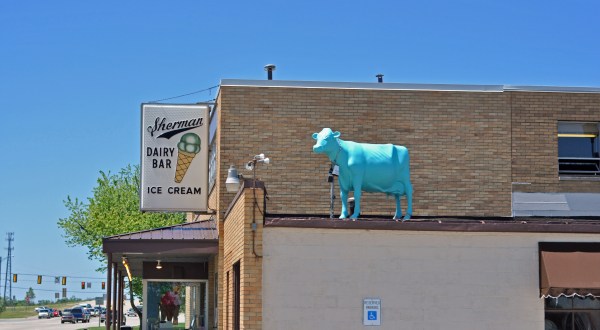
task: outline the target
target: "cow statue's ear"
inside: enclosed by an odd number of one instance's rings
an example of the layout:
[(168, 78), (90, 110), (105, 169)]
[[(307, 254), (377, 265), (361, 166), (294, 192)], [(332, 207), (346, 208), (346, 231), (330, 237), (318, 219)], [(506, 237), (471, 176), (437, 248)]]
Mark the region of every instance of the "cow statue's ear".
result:
[(313, 133), (312, 136), (313, 139), (317, 140), (318, 136), (318, 133)]
[(337, 138), (342, 134), (338, 131), (335, 131), (333, 134), (334, 137)]

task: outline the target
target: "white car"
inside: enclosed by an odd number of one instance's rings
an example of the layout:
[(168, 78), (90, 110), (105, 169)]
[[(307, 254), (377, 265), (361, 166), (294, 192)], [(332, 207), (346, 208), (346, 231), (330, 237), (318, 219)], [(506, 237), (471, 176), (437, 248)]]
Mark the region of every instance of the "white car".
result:
[(91, 314), (91, 316), (95, 317), (99, 316), (100, 310), (97, 306), (96, 308), (89, 309), (89, 310)]
[(45, 318), (49, 318), (51, 317), (49, 309), (40, 309), (38, 312), (38, 319)]

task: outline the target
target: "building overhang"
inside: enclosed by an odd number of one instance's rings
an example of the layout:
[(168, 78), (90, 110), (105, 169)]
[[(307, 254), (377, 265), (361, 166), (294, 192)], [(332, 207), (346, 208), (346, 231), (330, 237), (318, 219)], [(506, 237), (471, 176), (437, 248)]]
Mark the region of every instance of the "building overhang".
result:
[(284, 216), (270, 215), (265, 218), (265, 228), (276, 227), (319, 228), (342, 229), (385, 230), (418, 231), (443, 231), (466, 232), (529, 232), (552, 233), (571, 233), (594, 234), (600, 233), (600, 217), (572, 218), (537, 218), (533, 217), (513, 218), (485, 218), (435, 217), (415, 217), (408, 221), (395, 221), (390, 218), (372, 217), (360, 218), (354, 221), (349, 219), (342, 220), (323, 217), (298, 215), (294, 216)]
[(118, 270), (126, 271), (123, 260), (126, 259), (132, 276), (142, 276), (144, 272), (144, 264), (157, 264), (159, 259), (164, 266), (178, 267), (182, 266), (191, 267), (208, 262), (210, 256), (217, 254), (218, 250), (218, 235), (216, 225), (214, 220), (185, 223), (172, 226), (137, 232), (124, 234), (103, 238), (103, 252), (110, 255)]

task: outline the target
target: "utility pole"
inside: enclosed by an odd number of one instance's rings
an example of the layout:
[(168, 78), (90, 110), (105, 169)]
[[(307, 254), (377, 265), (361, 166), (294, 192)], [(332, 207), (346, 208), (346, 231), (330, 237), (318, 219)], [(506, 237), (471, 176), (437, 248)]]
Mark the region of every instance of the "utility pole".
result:
[(4, 299), (5, 303), (6, 301), (6, 296), (7, 284), (8, 282), (9, 292), (9, 298), (12, 302), (12, 250), (15, 250), (12, 246), (12, 242), (14, 241), (14, 232), (8, 232), (7, 235), (8, 246), (7, 251), (8, 249), (7, 258), (7, 264), (5, 276)]

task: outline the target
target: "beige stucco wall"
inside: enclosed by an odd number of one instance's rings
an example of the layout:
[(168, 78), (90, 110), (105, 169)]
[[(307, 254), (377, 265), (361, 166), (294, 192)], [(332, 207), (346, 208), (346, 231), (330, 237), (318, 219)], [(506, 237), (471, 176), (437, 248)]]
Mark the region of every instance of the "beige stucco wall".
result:
[[(368, 328), (391, 329), (455, 330), (475, 329), (528, 330), (544, 328), (544, 302), (539, 298), (538, 279), (538, 241), (598, 241), (600, 235), (582, 234), (504, 233), (428, 232), (286, 228), (266, 227), (263, 234), (263, 329), (363, 329)], [(362, 300), (369, 297), (382, 299), (382, 327), (366, 327), (362, 325)]]

